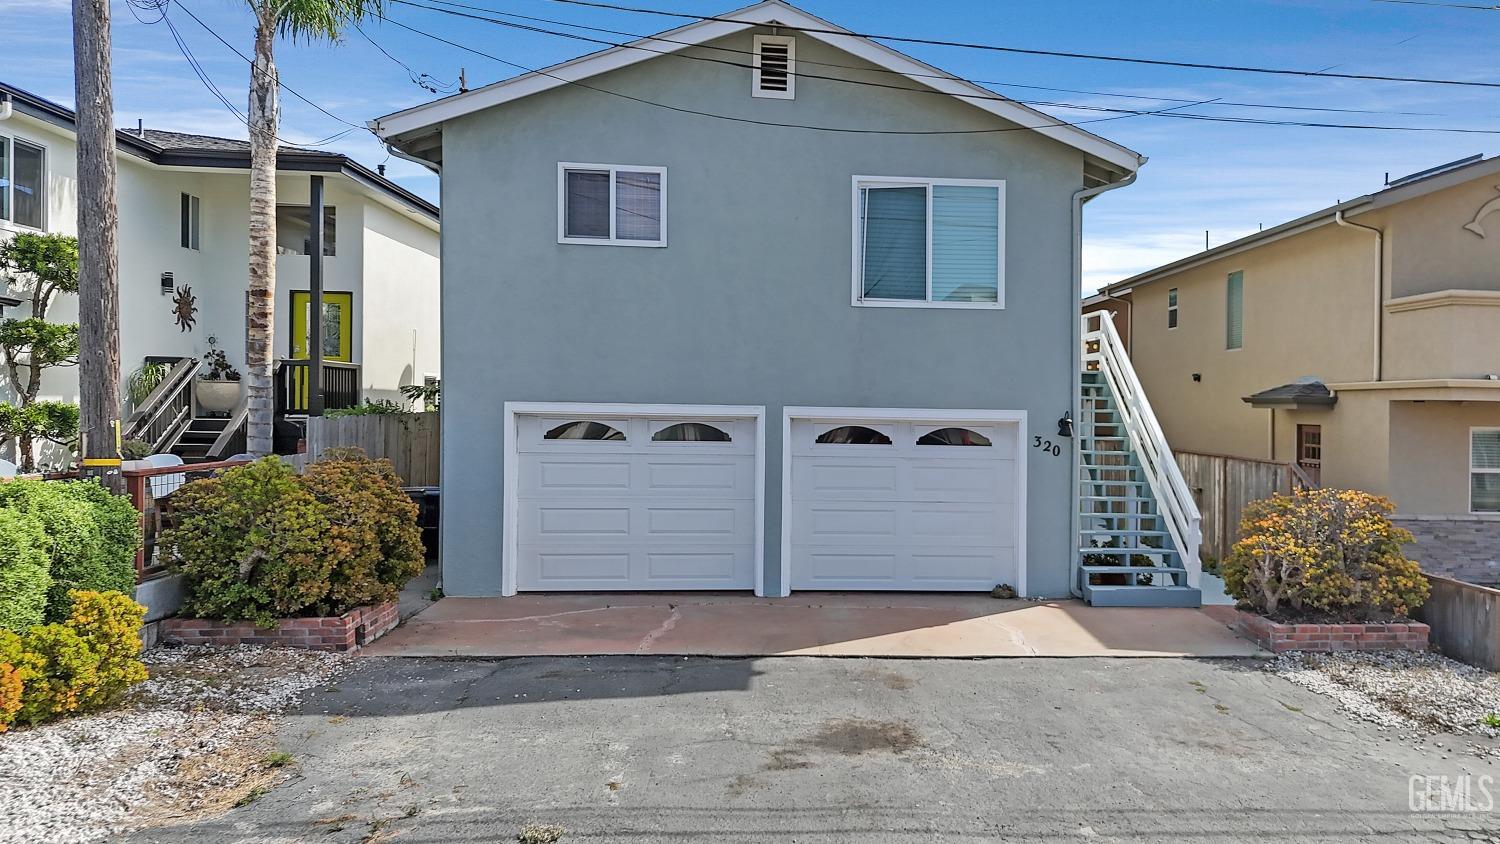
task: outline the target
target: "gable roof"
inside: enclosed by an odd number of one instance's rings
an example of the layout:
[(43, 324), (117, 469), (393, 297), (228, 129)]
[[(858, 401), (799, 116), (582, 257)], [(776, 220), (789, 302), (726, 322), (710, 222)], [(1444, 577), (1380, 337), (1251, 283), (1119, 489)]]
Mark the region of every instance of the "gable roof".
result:
[(1423, 171), (1394, 181), (1379, 191), (1339, 203), (1238, 239), (1160, 266), (1102, 287), (1097, 295), (1107, 298), (1113, 294), (1123, 295), (1135, 287), (1156, 281), (1219, 259), (1334, 223), (1338, 215), (1351, 218), (1481, 178), (1491, 178), (1500, 173), (1500, 155), (1487, 158), (1477, 155), (1460, 161)]
[[(116, 129), (117, 150), (160, 166), (248, 169), (250, 165), (249, 141), (147, 128), (149, 129)], [(349, 177), (385, 200), (409, 207), (435, 223), (440, 217), (437, 206), (341, 153), (281, 145), (277, 155), (277, 170), (340, 173)], [(61, 105), (0, 81), (0, 98), (10, 102), (15, 112), (76, 134), (75, 112)]]
[(1136, 171), (1146, 159), (1132, 150), (1012, 100), (845, 29), (779, 0), (767, 0), (756, 4), (541, 69), (375, 119), (368, 124), (380, 137), (399, 147), (426, 136), (438, 135), (442, 122), (673, 53), (758, 26), (783, 26), (828, 44), (927, 87), (959, 98), (966, 103), (1077, 149), (1123, 175)]

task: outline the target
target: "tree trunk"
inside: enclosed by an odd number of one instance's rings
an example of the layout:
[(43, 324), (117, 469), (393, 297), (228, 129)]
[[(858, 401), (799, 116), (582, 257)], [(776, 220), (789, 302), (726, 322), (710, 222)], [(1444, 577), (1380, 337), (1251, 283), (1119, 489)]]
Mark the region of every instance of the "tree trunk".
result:
[(258, 456), (272, 453), (274, 420), (273, 373), (276, 221), (276, 168), (279, 82), (274, 61), (275, 15), (267, 1), (256, 6), (257, 26), (250, 83), (249, 112), (251, 157), (250, 178), (249, 250), (246, 338), (247, 452)]
[(115, 426), (121, 408), (119, 389), (120, 371), (118, 285), (118, 213), (116, 197), (116, 155), (110, 69), (110, 9), (108, 0), (73, 0), (77, 153), (77, 181), (79, 252), (79, 360), (80, 430), (84, 437), (84, 458), (118, 458)]

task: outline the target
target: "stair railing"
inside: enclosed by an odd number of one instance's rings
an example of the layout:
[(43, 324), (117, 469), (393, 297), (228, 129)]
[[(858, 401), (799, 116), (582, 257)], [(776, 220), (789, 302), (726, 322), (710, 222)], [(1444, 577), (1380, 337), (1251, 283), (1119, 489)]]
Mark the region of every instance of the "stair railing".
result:
[(195, 358), (181, 358), (173, 365), (164, 379), (141, 403), (125, 421), (122, 427), (122, 439), (143, 441), (150, 445), (153, 453), (163, 453), (172, 446), (192, 419), (192, 384), (202, 361)]
[(1166, 528), (1180, 556), (1188, 587), (1199, 587), (1201, 568), (1199, 551), (1202, 539), (1201, 516), (1188, 486), (1177, 464), (1108, 312), (1097, 311), (1082, 315), (1084, 371), (1100, 372), (1116, 399), (1116, 409), (1156, 500)]
[(205, 454), (205, 459), (209, 461), (220, 461), (231, 455), (243, 452), (246, 447), (248, 412), (248, 405), (243, 404), (232, 416), (229, 421)]

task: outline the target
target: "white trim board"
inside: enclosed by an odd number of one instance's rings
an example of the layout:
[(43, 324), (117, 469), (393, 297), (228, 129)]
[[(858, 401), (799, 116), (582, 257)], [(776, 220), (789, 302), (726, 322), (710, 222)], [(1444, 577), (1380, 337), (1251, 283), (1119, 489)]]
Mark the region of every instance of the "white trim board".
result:
[(1017, 553), (1017, 581), (1015, 585), (1018, 596), (1027, 597), (1028, 546), (1027, 542), (1028, 494), (1027, 465), (1029, 460), (1028, 437), (1028, 413), (1022, 410), (825, 407), (788, 406), (783, 408), (781, 454), (781, 522), (780, 589), (775, 598), (790, 595), (792, 536), (790, 514), (792, 507), (792, 421), (901, 421), (1016, 424), (1018, 438), (1015, 464), (1017, 515), (1015, 538)]
[(682, 50), (761, 25), (781, 25), (802, 36), (819, 40), (854, 56), (903, 75), (915, 83), (948, 94), (1003, 119), (1032, 130), (1131, 173), (1145, 163), (1143, 155), (1072, 125), (1059, 125), (1057, 119), (1011, 100), (997, 99), (995, 92), (958, 78), (882, 44), (850, 33), (845, 29), (778, 0), (765, 1), (717, 16), (718, 20), (696, 22), (615, 47), (378, 118), (367, 124), (383, 140), (440, 125), (445, 121)]
[(541, 402), (505, 402), (503, 409), (503, 444), (501, 597), (517, 595), (516, 568), (519, 556), (518, 543), (519, 440), (517, 422), (519, 416), (542, 415), (571, 415), (601, 418), (647, 417), (658, 416), (671, 418), (688, 417), (707, 420), (722, 419), (747, 419), (755, 421), (756, 433), (754, 532), (755, 540), (754, 566), (755, 570), (754, 594), (765, 597), (764, 569), (765, 471), (765, 406)]

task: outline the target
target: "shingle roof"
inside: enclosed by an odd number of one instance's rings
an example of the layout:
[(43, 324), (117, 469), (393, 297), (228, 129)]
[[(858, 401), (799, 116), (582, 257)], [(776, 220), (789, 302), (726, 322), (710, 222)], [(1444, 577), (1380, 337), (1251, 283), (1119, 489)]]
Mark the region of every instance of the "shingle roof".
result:
[[(249, 154), (250, 146), (248, 140), (243, 140), (147, 128), (143, 130), (125, 129), (117, 130), (125, 134), (139, 138), (164, 150), (181, 152), (202, 151), (241, 153)], [(278, 149), (303, 154), (341, 157), (337, 153), (282, 144)]]
[(1300, 381), (1271, 388), (1243, 398), (1243, 401), (1257, 407), (1288, 406), (1332, 406), (1338, 399), (1326, 385), (1318, 381)]

